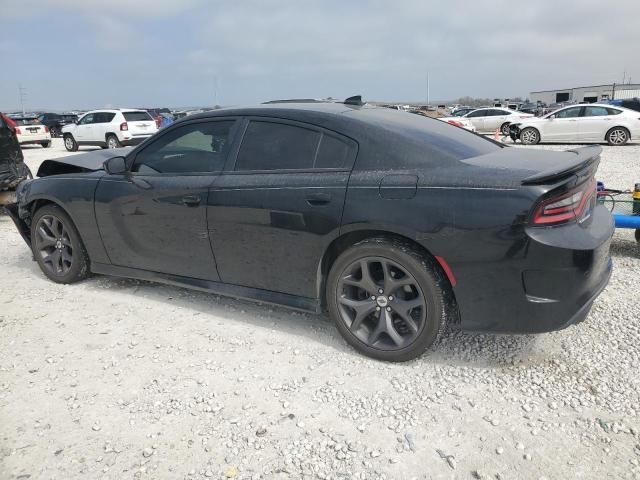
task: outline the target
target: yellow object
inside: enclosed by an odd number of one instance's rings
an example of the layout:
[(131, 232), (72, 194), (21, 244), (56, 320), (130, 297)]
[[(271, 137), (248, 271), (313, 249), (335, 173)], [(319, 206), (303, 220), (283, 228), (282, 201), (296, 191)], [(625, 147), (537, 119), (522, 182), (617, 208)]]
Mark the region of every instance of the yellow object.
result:
[(235, 467), (229, 467), (226, 472), (225, 475), (227, 478), (232, 478), (236, 477), (237, 473), (237, 471)]

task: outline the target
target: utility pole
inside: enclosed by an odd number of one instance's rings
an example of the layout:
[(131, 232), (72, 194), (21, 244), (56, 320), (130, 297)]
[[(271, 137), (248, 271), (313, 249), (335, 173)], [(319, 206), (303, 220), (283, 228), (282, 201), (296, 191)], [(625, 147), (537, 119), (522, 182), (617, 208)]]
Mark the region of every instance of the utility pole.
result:
[(217, 107), (218, 105), (218, 78), (216, 74), (214, 77), (214, 107)]
[(430, 81), (429, 72), (427, 72), (426, 85), (426, 101), (428, 107), (430, 103)]
[(19, 93), (22, 115), (25, 116), (25, 106), (26, 94), (26, 90), (22, 85), (20, 82), (19, 87)]

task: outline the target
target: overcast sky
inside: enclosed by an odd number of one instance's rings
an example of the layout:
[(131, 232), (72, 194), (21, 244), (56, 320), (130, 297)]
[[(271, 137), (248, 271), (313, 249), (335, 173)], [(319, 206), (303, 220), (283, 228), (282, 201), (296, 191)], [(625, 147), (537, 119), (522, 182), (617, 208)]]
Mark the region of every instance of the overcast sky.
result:
[(0, 110), (10, 111), (19, 108), (19, 83), (25, 88), (27, 109), (74, 109), (107, 106), (170, 106), (213, 105), (216, 79), (218, 103), (225, 105), (252, 103), (277, 98), (363, 95), (365, 99), (408, 101), (423, 101), (426, 96), (426, 76), (430, 72), (431, 100), (447, 100), (466, 95), (496, 98), (527, 96), (529, 91), (623, 81), (624, 72), (640, 83), (640, 0), (541, 0), (534, 1), (480, 0), (317, 0), (0, 0)]

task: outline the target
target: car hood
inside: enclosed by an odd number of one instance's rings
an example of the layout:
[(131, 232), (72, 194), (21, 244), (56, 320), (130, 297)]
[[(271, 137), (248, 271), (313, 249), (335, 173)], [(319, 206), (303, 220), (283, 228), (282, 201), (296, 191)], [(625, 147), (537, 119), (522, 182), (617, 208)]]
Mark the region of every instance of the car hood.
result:
[(86, 153), (53, 159), (45, 160), (41, 165), (37, 173), (37, 177), (42, 177), (61, 174), (89, 172), (102, 170), (104, 162), (109, 159), (115, 157), (124, 156), (131, 150), (128, 148), (119, 148), (117, 149), (111, 149), (97, 150)]

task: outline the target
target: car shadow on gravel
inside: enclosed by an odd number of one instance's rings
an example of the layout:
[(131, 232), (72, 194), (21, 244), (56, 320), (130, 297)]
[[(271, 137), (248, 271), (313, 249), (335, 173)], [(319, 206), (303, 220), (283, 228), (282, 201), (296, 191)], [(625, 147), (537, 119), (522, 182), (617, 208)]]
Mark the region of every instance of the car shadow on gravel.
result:
[(640, 243), (636, 241), (633, 235), (633, 230), (629, 230), (627, 236), (617, 232), (613, 238), (611, 243), (610, 250), (612, 257), (623, 257), (640, 258)]

